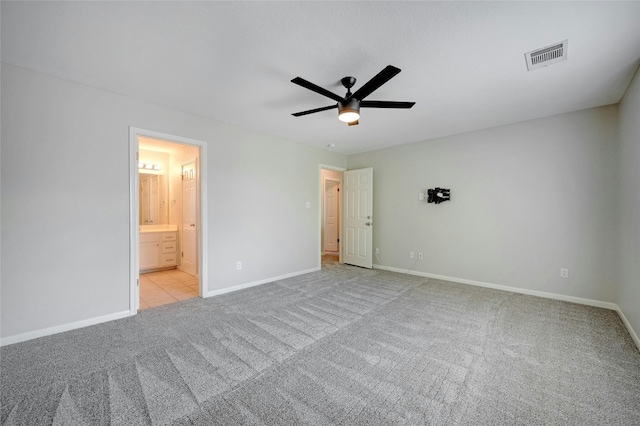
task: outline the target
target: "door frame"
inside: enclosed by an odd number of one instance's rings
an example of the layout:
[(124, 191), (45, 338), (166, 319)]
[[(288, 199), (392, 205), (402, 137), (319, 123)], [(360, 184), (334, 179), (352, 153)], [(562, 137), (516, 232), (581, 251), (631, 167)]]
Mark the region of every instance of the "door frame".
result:
[[(323, 250), (322, 243), (322, 229), (324, 213), (324, 184), (322, 172), (322, 169), (340, 172), (341, 174), (339, 186), (342, 193), (342, 173), (348, 169), (335, 166), (320, 164), (318, 171), (319, 190), (318, 205), (319, 216), (318, 223), (318, 267), (322, 268), (322, 254)], [(339, 245), (339, 263), (342, 263), (342, 253), (343, 249), (342, 238), (342, 221), (343, 211), (342, 194), (340, 196), (339, 218), (340, 224), (338, 231)]]
[(200, 284), (200, 297), (204, 297), (208, 292), (208, 269), (207, 264), (204, 260), (208, 258), (207, 221), (203, 219), (207, 217), (207, 142), (150, 130), (129, 126), (129, 156), (130, 208), (129, 231), (130, 235), (129, 256), (129, 312), (131, 316), (136, 315), (139, 307), (139, 256), (140, 252), (139, 241), (139, 194), (138, 161), (139, 145), (138, 140), (139, 136), (165, 140), (170, 142), (199, 147), (199, 163), (200, 171), (198, 183), (199, 198), (198, 215), (199, 226), (197, 235), (198, 241), (198, 269)]

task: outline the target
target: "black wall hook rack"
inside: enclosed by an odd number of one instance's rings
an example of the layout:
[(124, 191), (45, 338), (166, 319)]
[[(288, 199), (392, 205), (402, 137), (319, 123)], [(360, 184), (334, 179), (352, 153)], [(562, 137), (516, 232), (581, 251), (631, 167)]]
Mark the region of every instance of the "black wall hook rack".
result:
[(432, 203), (439, 204), (445, 201), (450, 201), (450, 189), (438, 188), (432, 189), (427, 189), (428, 197), (427, 203)]

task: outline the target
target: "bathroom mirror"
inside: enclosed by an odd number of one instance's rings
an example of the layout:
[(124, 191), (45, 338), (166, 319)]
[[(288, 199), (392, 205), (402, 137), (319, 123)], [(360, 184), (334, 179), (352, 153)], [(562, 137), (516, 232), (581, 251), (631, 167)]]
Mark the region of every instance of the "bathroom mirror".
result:
[(139, 198), (140, 202), (139, 209), (140, 225), (157, 225), (168, 224), (168, 193), (167, 176), (156, 174), (139, 173)]

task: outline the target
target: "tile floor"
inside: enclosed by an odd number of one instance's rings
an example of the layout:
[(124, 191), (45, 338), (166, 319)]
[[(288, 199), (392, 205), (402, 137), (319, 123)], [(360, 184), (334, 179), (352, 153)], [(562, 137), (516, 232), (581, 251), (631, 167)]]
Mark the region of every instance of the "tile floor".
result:
[(140, 305), (139, 309), (142, 310), (191, 298), (198, 297), (199, 287), (199, 282), (198, 278), (177, 269), (140, 274)]

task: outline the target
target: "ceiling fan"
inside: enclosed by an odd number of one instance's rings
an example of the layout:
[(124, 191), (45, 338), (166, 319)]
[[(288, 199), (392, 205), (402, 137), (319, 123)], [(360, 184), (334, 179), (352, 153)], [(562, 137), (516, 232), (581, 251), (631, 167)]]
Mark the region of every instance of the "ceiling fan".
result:
[(334, 100), (337, 101), (337, 104), (305, 111), (294, 113), (291, 115), (297, 117), (336, 108), (338, 109), (338, 118), (350, 126), (359, 124), (360, 108), (391, 108), (410, 109), (416, 102), (383, 101), (365, 100), (365, 98), (400, 72), (400, 68), (389, 65), (352, 94), (350, 90), (354, 85), (357, 79), (350, 76), (342, 78), (341, 82), (347, 90), (347, 94), (343, 97), (312, 83), (300, 77), (293, 78), (291, 82)]

